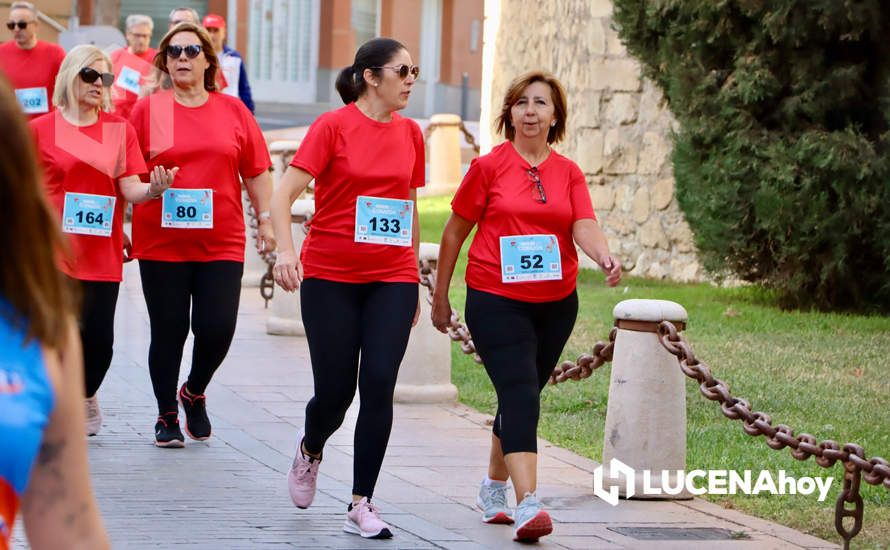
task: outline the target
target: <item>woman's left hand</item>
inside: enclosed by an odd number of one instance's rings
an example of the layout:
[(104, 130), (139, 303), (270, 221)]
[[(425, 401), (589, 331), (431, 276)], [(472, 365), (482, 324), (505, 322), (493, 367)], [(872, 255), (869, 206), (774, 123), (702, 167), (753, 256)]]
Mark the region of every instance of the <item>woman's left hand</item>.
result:
[(608, 286), (613, 287), (617, 285), (620, 282), (622, 273), (620, 261), (610, 255), (604, 255), (598, 263), (606, 276), (606, 282)]
[(166, 189), (172, 186), (176, 174), (179, 170), (179, 166), (168, 170), (163, 165), (158, 165), (153, 168), (150, 174), (150, 184), (148, 193), (149, 197), (154, 198), (160, 197)]
[(256, 242), (256, 246), (257, 250), (260, 254), (274, 251), (277, 247), (277, 243), (271, 221), (267, 219), (268, 220), (261, 220), (258, 226), (258, 232)]

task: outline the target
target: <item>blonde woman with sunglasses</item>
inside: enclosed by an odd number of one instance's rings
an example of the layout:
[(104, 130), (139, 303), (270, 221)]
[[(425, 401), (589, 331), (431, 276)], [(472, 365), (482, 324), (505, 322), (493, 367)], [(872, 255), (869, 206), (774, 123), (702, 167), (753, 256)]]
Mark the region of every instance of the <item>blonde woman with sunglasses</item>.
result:
[(114, 337), (113, 329), (115, 309), (121, 280), (125, 249), (130, 241), (123, 232), (123, 215), (127, 202), (142, 203), (159, 194), (170, 185), (175, 172), (159, 171), (151, 175), (150, 183), (140, 182), (140, 175), (146, 171), (134, 128), (129, 122), (111, 113), (110, 87), (114, 79), (110, 60), (104, 52), (92, 45), (81, 45), (72, 49), (62, 62), (54, 87), (53, 104), (58, 109), (31, 122), (43, 171), (47, 194), (58, 215), (60, 224), (72, 251), (60, 261), (60, 268), (69, 277), (78, 281), (83, 292), (79, 318), (84, 360), (87, 421), (87, 435), (96, 435), (101, 428), (102, 418), (96, 394), (111, 363)]
[[(313, 502), (319, 465), (326, 441), (340, 427), (358, 386), (361, 404), (356, 425), (352, 495), (343, 530), (367, 538), (391, 538), (392, 532), (371, 501), (392, 427), (394, 385), (412, 326), (418, 315), (418, 268), (416, 259), (419, 240), (415, 190), (424, 184), (424, 145), (419, 125), (397, 112), (405, 107), (419, 72), (405, 46), (390, 38), (376, 38), (359, 47), (353, 63), (341, 71), (335, 84), (345, 106), (320, 116), (309, 129), (273, 197), (273, 223), (282, 240), (273, 275), (284, 291), (301, 291), (302, 316), (310, 351), (315, 393), (307, 405), (305, 424), (297, 437), (294, 461), (287, 477), (293, 505), (304, 509)], [(315, 215), (300, 254), (295, 250), (290, 231), (290, 206), (315, 178)]]

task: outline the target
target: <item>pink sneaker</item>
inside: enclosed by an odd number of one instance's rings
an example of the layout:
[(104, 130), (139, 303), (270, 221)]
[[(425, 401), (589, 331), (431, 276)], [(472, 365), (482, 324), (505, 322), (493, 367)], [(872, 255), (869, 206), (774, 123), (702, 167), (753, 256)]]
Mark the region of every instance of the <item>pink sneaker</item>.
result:
[(347, 533), (357, 534), (365, 538), (384, 539), (391, 538), (393, 535), (388, 525), (380, 519), (378, 509), (369, 502), (364, 496), (359, 503), (350, 505), (346, 520), (343, 529)]
[(302, 509), (309, 508), (315, 496), (319, 464), (321, 460), (306, 455), (302, 452), (303, 430), (298, 433), (296, 454), (287, 477), (289, 493), (295, 506)]

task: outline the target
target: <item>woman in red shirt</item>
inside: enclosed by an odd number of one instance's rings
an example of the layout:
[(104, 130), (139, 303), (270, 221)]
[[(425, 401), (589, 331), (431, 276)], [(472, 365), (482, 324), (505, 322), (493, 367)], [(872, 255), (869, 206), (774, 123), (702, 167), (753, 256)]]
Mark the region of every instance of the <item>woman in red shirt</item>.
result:
[(47, 193), (61, 220), (62, 229), (67, 235), (71, 250), (61, 261), (61, 269), (66, 275), (79, 281), (83, 292), (80, 315), (80, 325), (85, 371), (85, 387), (88, 435), (98, 434), (102, 419), (96, 395), (112, 360), (114, 315), (121, 280), (125, 237), (123, 230), (123, 213), (127, 202), (140, 203), (159, 195), (170, 185), (174, 172), (159, 171), (152, 174), (151, 183), (142, 183), (139, 177), (146, 169), (132, 124), (109, 112), (111, 103), (109, 87), (113, 78), (110, 59), (99, 49), (88, 44), (73, 48), (64, 58), (55, 82), (53, 104), (58, 109), (32, 121), (31, 126), (42, 165)]
[[(605, 271), (607, 284), (614, 287), (621, 278), (620, 263), (610, 255), (606, 238), (598, 226), (583, 173), (575, 163), (549, 148), (564, 136), (567, 116), (565, 93), (555, 76), (533, 71), (514, 80), (507, 91), (496, 126), (508, 140), (473, 162), (452, 202), (452, 214), (443, 230), (432, 310), (432, 323), (444, 333), (452, 315), (447, 292), (460, 248), (474, 225), (479, 225), (468, 254), (466, 318), (476, 346), (498, 395), (498, 409), (494, 424), (488, 474), (481, 487), (477, 501), (486, 523), (516, 523), (515, 540), (532, 541), (552, 532), (552, 522), (536, 496), (536, 434), (540, 405), (540, 394), (560, 356), (574, 325), (578, 306), (576, 289), (578, 262), (575, 243)], [(518, 505), (514, 516), (506, 505), (507, 478), (513, 479)]]
[[(273, 196), (273, 222), (282, 242), (274, 270), (275, 281), (287, 291), (300, 289), (303, 321), (310, 350), (315, 393), (307, 405), (305, 427), (298, 436), (296, 455), (287, 479), (294, 505), (306, 509), (314, 498), (319, 461), (326, 441), (340, 426), (358, 385), (362, 403), (355, 432), (354, 482), (344, 530), (368, 538), (390, 538), (393, 533), (370, 502), (388, 442), (392, 421), (392, 400), (397, 374), (418, 309), (418, 293), (416, 189), (425, 183), (425, 158), (422, 134), (415, 122), (396, 113), (405, 107), (419, 71), (405, 47), (394, 39), (376, 38), (359, 47), (352, 65), (342, 70), (335, 84), (346, 106), (320, 116), (310, 128)], [(315, 213), (299, 259), (290, 236), (290, 206), (315, 178)]]
[[(206, 440), (212, 434), (203, 393), (228, 352), (234, 333), (238, 311), (245, 249), (245, 228), (241, 196), (242, 179), (259, 218), (257, 246), (271, 250), (276, 246), (267, 211), (271, 194), (270, 155), (256, 120), (239, 99), (216, 92), (215, 76), (220, 67), (205, 29), (187, 22), (173, 27), (161, 41), (154, 65), (165, 75), (165, 89), (136, 102), (131, 117), (149, 169), (180, 168), (173, 187), (165, 191), (161, 199), (135, 207), (133, 217), (133, 255), (139, 259), (141, 279), (151, 326), (149, 369), (159, 412), (155, 428), (155, 445), (162, 447), (182, 447), (185, 441), (178, 422), (177, 398), (185, 413), (186, 432), (194, 440)], [(190, 327), (195, 337), (188, 380), (176, 391), (183, 349)]]

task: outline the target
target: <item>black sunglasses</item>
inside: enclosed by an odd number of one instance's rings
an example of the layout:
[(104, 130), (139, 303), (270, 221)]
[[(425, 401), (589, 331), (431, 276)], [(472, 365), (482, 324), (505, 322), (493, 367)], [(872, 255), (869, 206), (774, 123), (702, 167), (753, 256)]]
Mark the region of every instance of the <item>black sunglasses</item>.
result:
[(14, 30), (16, 26), (21, 30), (25, 30), (31, 22), (25, 21), (16, 21), (18, 22), (11, 21), (6, 22), (6, 26), (10, 31)]
[(94, 83), (97, 79), (101, 78), (102, 86), (107, 87), (111, 86), (114, 80), (114, 75), (111, 73), (101, 73), (89, 67), (84, 67), (79, 72), (79, 76), (85, 83), (90, 84)]
[(202, 45), (190, 45), (186, 46), (172, 45), (168, 45), (166, 49), (166, 55), (171, 58), (178, 59), (184, 51), (187, 59), (194, 59), (202, 52)]
[(540, 179), (540, 175), (536, 166), (525, 170), (529, 178), (529, 179), (533, 184), (533, 190), (534, 200), (543, 204), (547, 202), (545, 190)]
[(403, 64), (396, 66), (385, 66), (369, 67), (369, 69), (386, 69), (393, 70), (398, 72), (400, 78), (404, 80), (410, 74), (416, 79), (419, 75), (419, 66), (415, 65), (410, 66)]

